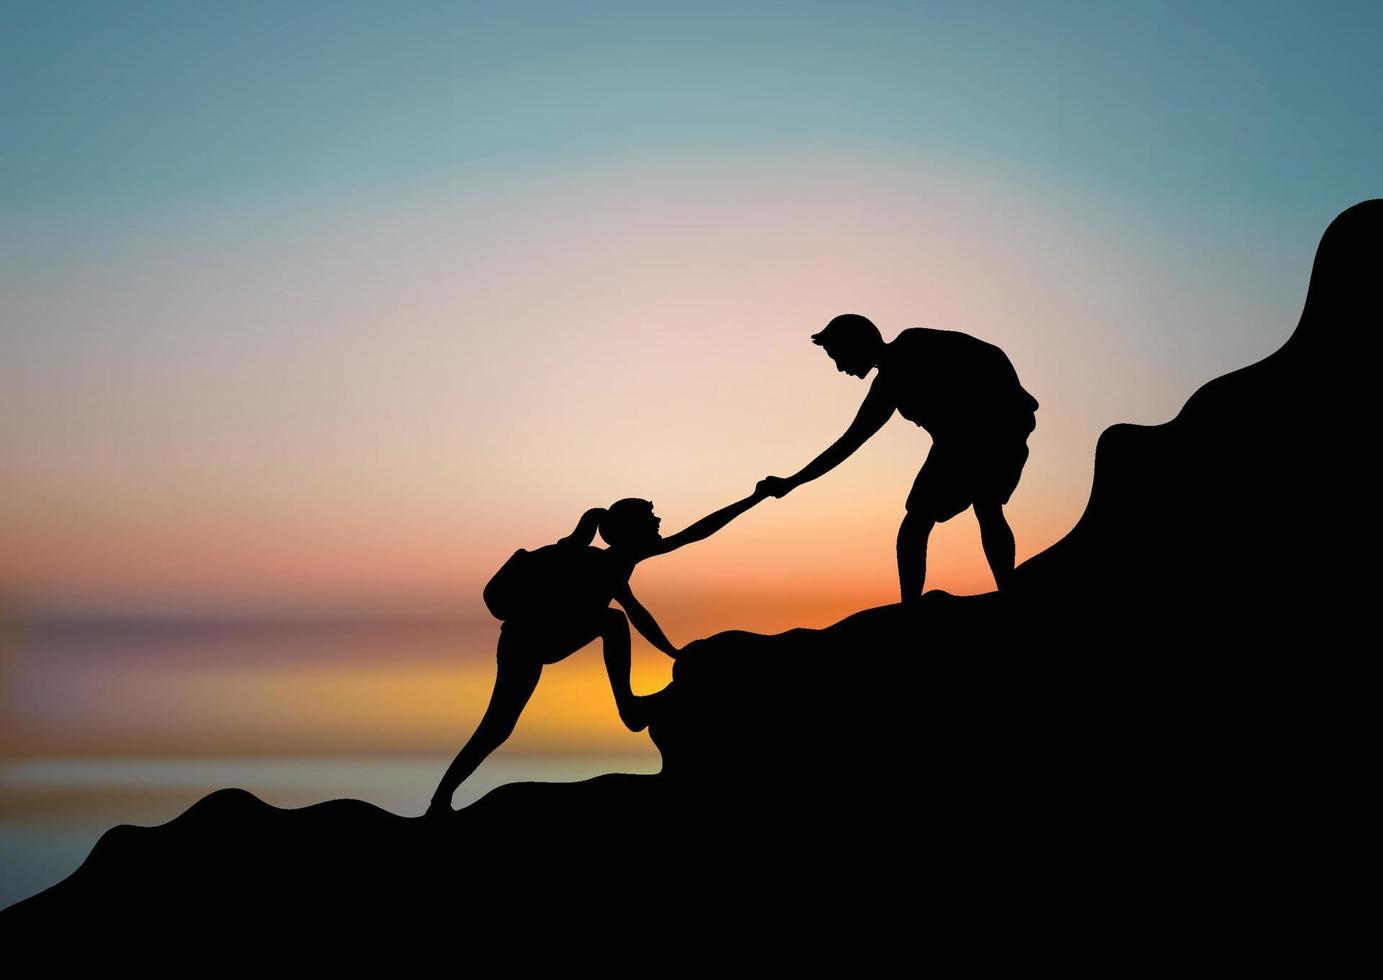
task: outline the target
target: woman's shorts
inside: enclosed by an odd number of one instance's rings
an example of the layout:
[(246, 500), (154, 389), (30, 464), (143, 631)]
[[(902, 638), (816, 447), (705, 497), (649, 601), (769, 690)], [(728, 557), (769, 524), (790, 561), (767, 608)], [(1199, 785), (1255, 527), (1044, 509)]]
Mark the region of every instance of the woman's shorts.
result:
[(523, 659), (537, 660), (544, 664), (556, 663), (600, 638), (605, 630), (613, 627), (628, 630), (627, 622), (620, 611), (612, 607), (568, 607), (555, 604), (541, 617), (505, 620), (501, 626), (497, 656), (517, 656)]

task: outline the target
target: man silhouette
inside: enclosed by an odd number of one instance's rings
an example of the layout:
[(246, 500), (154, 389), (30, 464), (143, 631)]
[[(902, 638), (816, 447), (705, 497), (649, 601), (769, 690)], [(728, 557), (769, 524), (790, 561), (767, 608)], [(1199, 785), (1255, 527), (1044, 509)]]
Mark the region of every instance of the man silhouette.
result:
[(1027, 437), (1034, 430), (1037, 401), (1023, 389), (1008, 358), (1000, 348), (959, 332), (919, 328), (906, 329), (886, 344), (876, 326), (864, 316), (843, 313), (811, 338), (834, 360), (839, 371), (864, 379), (874, 367), (879, 371), (853, 422), (840, 438), (792, 477), (767, 477), (759, 487), (778, 498), (802, 484), (818, 478), (848, 458), (888, 421), (894, 411), (928, 431), (934, 444), (907, 497), (906, 514), (897, 535), (897, 563), (902, 600), (907, 603), (921, 596), (925, 580), (927, 540), (936, 523), (943, 523), (972, 505), (980, 527), (983, 548), (999, 591), (1008, 588), (1014, 567), (1015, 543), (1002, 509), (1017, 485), (1028, 456)]

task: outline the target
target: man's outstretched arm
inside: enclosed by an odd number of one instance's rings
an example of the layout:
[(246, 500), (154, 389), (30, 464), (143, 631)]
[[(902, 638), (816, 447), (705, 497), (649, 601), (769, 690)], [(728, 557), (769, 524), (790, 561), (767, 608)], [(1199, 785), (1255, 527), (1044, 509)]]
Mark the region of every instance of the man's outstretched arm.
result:
[(638, 601), (627, 584), (615, 593), (614, 599), (623, 607), (630, 622), (654, 647), (675, 659), (680, 651), (670, 642), (651, 615)]
[(802, 484), (822, 476), (854, 453), (888, 421), (896, 407), (882, 386), (880, 379), (876, 378), (854, 419), (843, 435), (796, 474), (788, 478), (768, 477), (759, 486), (776, 497), (781, 497)]
[(756, 490), (753, 494), (712, 513), (672, 536), (660, 540), (652, 548), (650, 555), (664, 554), (688, 544), (703, 540), (720, 530), (737, 517), (765, 498), (766, 493)]

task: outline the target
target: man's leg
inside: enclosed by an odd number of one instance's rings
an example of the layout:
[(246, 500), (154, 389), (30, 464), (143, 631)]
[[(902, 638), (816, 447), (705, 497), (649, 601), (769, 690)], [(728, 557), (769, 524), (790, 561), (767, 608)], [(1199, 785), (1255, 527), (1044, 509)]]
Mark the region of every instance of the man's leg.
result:
[(475, 732), (451, 763), (435, 792), (428, 813), (449, 812), (454, 791), (485, 759), (509, 737), (521, 713), (533, 694), (542, 672), (542, 660), (525, 647), (516, 648), (502, 636), (498, 655), (496, 680), (489, 704)]
[(994, 577), (997, 589), (1002, 592), (1007, 590), (1011, 583), (1015, 562), (1015, 540), (1011, 529), (1005, 518), (1001, 504), (975, 502), (974, 511), (979, 524), (983, 549)]
[(1025, 435), (1021, 441), (1005, 440), (981, 447), (982, 459), (977, 471), (976, 492), (973, 507), (980, 529), (983, 549), (1000, 593), (1008, 590), (1012, 584), (1015, 561), (1015, 538), (1003, 512), (1003, 507), (1016, 489), (1029, 454)]
[(629, 625), (626, 615), (618, 609), (608, 608), (602, 621), (601, 635), (605, 665), (621, 721), (633, 732), (640, 731), (648, 725), (644, 704), (646, 699), (633, 694), (631, 683), (631, 641)]
[(909, 511), (900, 526), (897, 537), (896, 548), (901, 598), (905, 603), (921, 597), (926, 575), (926, 553), (929, 536), (935, 525), (934, 521)]
[(965, 507), (956, 484), (956, 459), (954, 449), (934, 443), (915, 480), (906, 501), (906, 515), (899, 529), (896, 547), (901, 598), (905, 604), (922, 596), (926, 577), (928, 539), (937, 522), (945, 522)]

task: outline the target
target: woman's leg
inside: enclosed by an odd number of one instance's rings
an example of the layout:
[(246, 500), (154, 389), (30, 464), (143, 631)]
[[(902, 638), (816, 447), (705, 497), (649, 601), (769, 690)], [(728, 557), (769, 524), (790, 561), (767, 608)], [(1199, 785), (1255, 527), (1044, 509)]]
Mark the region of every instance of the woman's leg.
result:
[(451, 800), (455, 790), (486, 758), (508, 738), (537, 685), (543, 666), (540, 658), (526, 648), (509, 641), (502, 635), (499, 644), (496, 681), (488, 706), (475, 732), (451, 763), (434, 793), (429, 812), (450, 812)]

